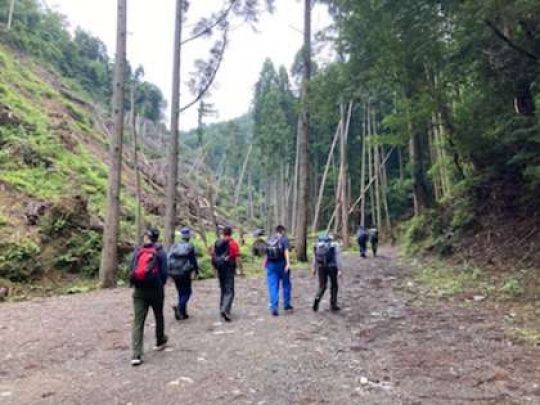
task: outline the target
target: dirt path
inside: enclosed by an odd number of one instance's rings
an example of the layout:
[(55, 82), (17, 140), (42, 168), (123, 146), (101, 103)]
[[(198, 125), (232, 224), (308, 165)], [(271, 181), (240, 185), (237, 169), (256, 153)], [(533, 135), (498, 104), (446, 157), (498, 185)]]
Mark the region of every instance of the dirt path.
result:
[[(124, 289), (0, 306), (0, 403), (21, 404), (209, 404), (540, 404), (540, 348), (514, 346), (507, 340), (496, 317), (479, 303), (473, 306), (444, 303), (408, 304), (408, 295), (401, 291), (405, 270), (398, 268), (392, 250), (385, 250), (381, 258), (364, 261), (352, 256), (346, 258), (346, 270), (342, 282), (342, 312), (336, 315), (329, 312), (327, 300), (321, 306), (321, 312), (314, 314), (310, 308), (316, 281), (304, 271), (294, 274), (294, 314), (271, 318), (266, 310), (266, 288), (263, 279), (238, 280), (233, 323), (223, 325), (216, 314), (217, 290), (214, 280), (197, 283), (191, 309), (192, 318), (183, 324), (175, 322), (169, 307), (174, 295), (170, 286), (167, 295), (166, 326), (171, 345), (164, 353), (148, 352), (143, 367), (130, 368), (129, 337), (131, 313), (130, 291)], [(153, 329), (147, 328), (145, 345), (148, 351), (153, 343)]]

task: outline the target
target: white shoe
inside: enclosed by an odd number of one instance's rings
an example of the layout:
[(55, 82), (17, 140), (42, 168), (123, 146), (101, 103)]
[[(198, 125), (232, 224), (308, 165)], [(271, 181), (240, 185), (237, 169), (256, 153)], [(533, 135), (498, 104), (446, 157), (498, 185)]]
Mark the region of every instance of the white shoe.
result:
[(136, 357), (131, 360), (131, 365), (135, 367), (136, 366), (138, 366), (142, 364), (143, 363), (143, 359), (142, 361), (141, 357)]

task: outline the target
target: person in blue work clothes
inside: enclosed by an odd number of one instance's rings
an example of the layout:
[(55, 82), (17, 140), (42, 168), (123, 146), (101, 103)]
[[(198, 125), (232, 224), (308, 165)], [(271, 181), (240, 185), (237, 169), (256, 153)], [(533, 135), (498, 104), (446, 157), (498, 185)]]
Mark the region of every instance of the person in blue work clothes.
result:
[(279, 292), (281, 283), (283, 293), (284, 311), (292, 311), (291, 298), (292, 287), (291, 282), (289, 252), (289, 241), (285, 233), (285, 227), (279, 224), (275, 230), (275, 234), (267, 241), (266, 252), (264, 263), (264, 267), (267, 273), (267, 280), (269, 295), (270, 309), (273, 316), (279, 316)]

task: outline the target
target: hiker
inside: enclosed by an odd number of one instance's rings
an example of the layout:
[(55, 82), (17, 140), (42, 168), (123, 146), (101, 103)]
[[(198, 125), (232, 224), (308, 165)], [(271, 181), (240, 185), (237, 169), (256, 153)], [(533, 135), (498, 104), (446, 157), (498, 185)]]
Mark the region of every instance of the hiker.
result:
[(366, 258), (367, 246), (368, 238), (368, 234), (366, 231), (365, 227), (361, 225), (358, 229), (357, 236), (357, 241), (359, 245), (360, 256), (363, 258)]
[(133, 356), (131, 362), (131, 366), (139, 366), (143, 361), (143, 348), (144, 326), (149, 307), (153, 310), (155, 321), (156, 342), (155, 351), (160, 351), (164, 349), (168, 339), (164, 332), (164, 318), (163, 314), (164, 294), (164, 288), (167, 278), (167, 256), (158, 242), (160, 233), (157, 229), (151, 228), (143, 234), (143, 244), (135, 250), (131, 264), (130, 273), (130, 285), (134, 287), (133, 297), (134, 313), (134, 318), (132, 332), (132, 344)]
[(319, 281), (319, 289), (316, 295), (313, 305), (313, 311), (318, 311), (320, 302), (327, 288), (328, 279), (330, 279), (331, 287), (330, 309), (334, 312), (341, 310), (337, 303), (338, 287), (338, 277), (341, 273), (342, 267), (340, 248), (339, 244), (333, 240), (328, 234), (324, 233), (318, 236), (317, 244), (314, 246), (313, 275), (318, 273)]
[(290, 270), (289, 247), (289, 241), (285, 234), (285, 227), (279, 224), (275, 229), (275, 234), (267, 241), (266, 252), (264, 263), (264, 267), (267, 273), (267, 280), (269, 295), (269, 307), (273, 316), (279, 316), (279, 289), (281, 283), (283, 291), (284, 311), (292, 311), (293, 307), (291, 304), (291, 292), (292, 288)]
[(181, 241), (170, 248), (168, 259), (168, 274), (174, 280), (178, 295), (178, 304), (173, 306), (174, 317), (178, 320), (184, 320), (189, 318), (187, 311), (187, 305), (192, 293), (192, 277), (199, 277), (199, 268), (197, 260), (195, 246), (190, 242), (191, 236), (191, 230), (187, 227), (181, 229), (180, 233), (181, 237)]
[(378, 229), (375, 227), (369, 229), (368, 233), (369, 235), (369, 239), (374, 257), (378, 256), (377, 255), (378, 243), (379, 242)]
[(218, 278), (221, 292), (220, 297), (220, 313), (223, 319), (227, 322), (231, 322), (231, 309), (234, 298), (234, 278), (237, 265), (240, 259), (240, 249), (238, 244), (232, 237), (232, 228), (227, 226), (222, 231), (219, 238), (215, 243), (212, 253), (212, 263)]

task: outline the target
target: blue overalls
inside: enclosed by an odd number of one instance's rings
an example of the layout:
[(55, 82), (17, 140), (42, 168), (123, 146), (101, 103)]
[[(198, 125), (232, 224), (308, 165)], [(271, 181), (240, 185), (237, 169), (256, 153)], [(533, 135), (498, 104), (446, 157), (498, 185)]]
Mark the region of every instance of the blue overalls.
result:
[(285, 270), (286, 262), (284, 258), (280, 260), (268, 260), (266, 265), (267, 277), (267, 282), (270, 302), (269, 303), (270, 310), (273, 312), (277, 312), (279, 307), (279, 293), (280, 283), (282, 284), (283, 294), (284, 308), (287, 309), (291, 306), (291, 296), (292, 288), (290, 276), (290, 270), (286, 272)]

